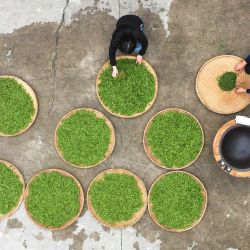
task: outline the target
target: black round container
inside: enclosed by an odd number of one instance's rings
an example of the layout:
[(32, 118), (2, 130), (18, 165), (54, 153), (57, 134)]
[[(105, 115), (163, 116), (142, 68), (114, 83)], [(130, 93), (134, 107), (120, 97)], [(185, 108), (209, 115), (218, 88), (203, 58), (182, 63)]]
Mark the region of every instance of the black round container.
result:
[(236, 124), (225, 131), (223, 135), (221, 137), (219, 145), (219, 148), (221, 159), (229, 169), (233, 169), (237, 171), (243, 172), (246, 171), (250, 171), (250, 126), (248, 126)]

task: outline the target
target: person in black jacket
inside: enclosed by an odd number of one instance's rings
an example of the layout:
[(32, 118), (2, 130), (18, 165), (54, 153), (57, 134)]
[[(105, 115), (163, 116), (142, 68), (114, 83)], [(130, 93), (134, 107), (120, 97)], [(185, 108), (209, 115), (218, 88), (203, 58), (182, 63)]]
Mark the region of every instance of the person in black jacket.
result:
[(135, 53), (137, 56), (136, 63), (141, 64), (142, 60), (142, 56), (145, 54), (148, 44), (147, 38), (144, 33), (144, 25), (142, 21), (138, 16), (132, 15), (126, 15), (117, 20), (116, 28), (112, 35), (112, 38), (109, 49), (109, 55), (110, 63), (112, 67), (112, 76), (115, 77), (118, 75), (118, 70), (116, 66), (116, 62), (115, 55), (118, 48), (122, 53), (127, 54)]
[[(242, 62), (235, 65), (235, 69), (236, 71), (240, 71), (244, 70), (246, 74), (250, 74), (250, 55), (248, 55), (248, 57)], [(250, 89), (248, 89), (241, 87), (236, 87), (235, 90), (236, 93), (246, 93), (250, 94)]]

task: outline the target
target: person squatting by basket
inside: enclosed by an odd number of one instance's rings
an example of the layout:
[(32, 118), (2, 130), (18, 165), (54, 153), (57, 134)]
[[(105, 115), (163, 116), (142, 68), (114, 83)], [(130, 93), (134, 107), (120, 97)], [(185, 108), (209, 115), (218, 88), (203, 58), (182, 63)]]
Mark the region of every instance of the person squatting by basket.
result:
[[(244, 70), (246, 74), (250, 74), (250, 55), (248, 55), (246, 59), (242, 62), (235, 65), (235, 70), (240, 72)], [(246, 93), (250, 94), (250, 89), (248, 89), (241, 87), (236, 87), (235, 89), (236, 93)]]
[(134, 15), (124, 15), (117, 21), (116, 28), (112, 35), (112, 39), (110, 43), (109, 51), (109, 55), (110, 63), (112, 67), (112, 76), (116, 78), (118, 74), (118, 70), (116, 66), (116, 62), (115, 55), (118, 48), (123, 54), (129, 54), (133, 53), (137, 55), (136, 63), (141, 64), (142, 62), (142, 57), (145, 53), (147, 49), (148, 43), (147, 38), (144, 33), (144, 24), (138, 16)]

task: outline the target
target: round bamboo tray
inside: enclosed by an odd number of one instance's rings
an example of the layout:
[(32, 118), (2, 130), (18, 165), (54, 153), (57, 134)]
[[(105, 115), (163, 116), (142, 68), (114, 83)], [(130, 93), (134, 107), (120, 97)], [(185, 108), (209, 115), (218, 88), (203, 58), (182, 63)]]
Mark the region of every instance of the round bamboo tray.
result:
[[(99, 84), (101, 83), (99, 79), (100, 77), (100, 76), (105, 69), (110, 66), (110, 64), (108, 60), (102, 67), (98, 73), (96, 79), (96, 90), (97, 96), (101, 104), (105, 110), (114, 115), (121, 118), (132, 118), (137, 117), (144, 114), (145, 113), (152, 107), (156, 99), (158, 90), (158, 81), (157, 76), (153, 68), (150, 63), (143, 59), (142, 63), (145, 65), (149, 72), (153, 75), (155, 82), (155, 93), (152, 101), (149, 103), (148, 104), (143, 112), (137, 113), (132, 114), (134, 115), (127, 116), (129, 115), (124, 115), (111, 111), (110, 108), (105, 105), (102, 100), (99, 94)], [(116, 60), (127, 59), (135, 59), (136, 61), (136, 57), (134, 56), (130, 56), (126, 55), (128, 56), (118, 56), (117, 55)]]
[(0, 160), (0, 163), (4, 164), (4, 165), (15, 173), (18, 177), (23, 187), (22, 189), (22, 193), (19, 198), (17, 205), (13, 208), (6, 214), (0, 214), (0, 221), (4, 219), (8, 218), (15, 213), (16, 210), (18, 209), (22, 202), (24, 194), (25, 188), (25, 183), (22, 175), (19, 170), (10, 163), (6, 161), (2, 160)]
[[(206, 210), (207, 204), (207, 192), (202, 182), (195, 176), (187, 172), (183, 171), (173, 171), (166, 173), (159, 176), (154, 182), (150, 188), (148, 195), (148, 207), (150, 216), (155, 223), (164, 230), (174, 232), (178, 232), (178, 233), (190, 230), (196, 226), (202, 219), (204, 216)], [(164, 177), (167, 175), (173, 174), (174, 173), (184, 173), (191, 176), (194, 180), (195, 179), (200, 186), (202, 190), (202, 194), (204, 199), (202, 210), (200, 214), (200, 218), (195, 221), (191, 226), (183, 229), (179, 229), (167, 227), (160, 224), (154, 214), (152, 210), (152, 206), (153, 206), (150, 201), (150, 197), (152, 189), (156, 183), (158, 181), (163, 177)]]
[[(54, 139), (55, 147), (56, 149), (61, 158), (68, 164), (74, 167), (81, 168), (91, 168), (96, 166), (99, 165), (107, 160), (111, 154), (114, 148), (115, 144), (115, 131), (113, 126), (109, 119), (103, 114), (100, 112), (96, 110), (89, 108), (78, 108), (68, 113), (61, 119), (56, 128), (55, 133), (55, 141)], [(111, 135), (110, 142), (108, 150), (104, 159), (97, 163), (93, 165), (88, 166), (81, 164), (83, 165), (76, 165), (69, 162), (65, 159), (61, 150), (59, 149), (58, 144), (57, 131), (59, 127), (60, 127), (62, 122), (76, 112), (78, 112), (79, 111), (90, 111), (95, 113), (97, 118), (100, 118), (104, 120), (110, 129), (111, 131)]]
[[(230, 114), (238, 112), (242, 110), (247, 107), (250, 103), (250, 95), (237, 94), (234, 90), (230, 91), (225, 91), (221, 90), (218, 84), (217, 78), (224, 73), (228, 71), (234, 71), (234, 66), (238, 63), (244, 60), (240, 58), (232, 55), (223, 55), (212, 58), (208, 61), (202, 66), (197, 75), (196, 80), (196, 91), (199, 98), (202, 103), (210, 110), (217, 113), (222, 114)], [(250, 88), (250, 75), (247, 75), (243, 70), (241, 73), (237, 72), (237, 79), (236, 86), (241, 86), (246, 88)]]
[[(124, 228), (128, 226), (132, 226), (133, 225), (139, 221), (143, 215), (146, 209), (147, 205), (147, 192), (144, 184), (142, 180), (136, 175), (132, 172), (128, 170), (124, 169), (109, 169), (104, 171), (103, 171), (96, 176), (92, 181), (89, 186), (87, 194), (87, 204), (88, 208), (94, 217), (105, 226), (109, 227), (120, 228)], [(126, 221), (118, 222), (120, 223), (111, 224), (103, 220), (95, 211), (91, 204), (89, 193), (91, 186), (94, 182), (103, 178), (106, 173), (111, 173), (126, 174), (134, 177), (136, 180), (138, 187), (141, 191), (142, 195), (142, 199), (144, 204), (142, 208), (137, 212), (134, 215), (130, 220)]]
[[(203, 129), (200, 123), (194, 115), (187, 111), (182, 109), (176, 108), (169, 108), (160, 111), (153, 116), (148, 122), (144, 130), (143, 139), (143, 143), (144, 149), (147, 155), (153, 163), (162, 168), (170, 170), (178, 170), (183, 169), (189, 166), (195, 162), (199, 157), (202, 151), (204, 144), (204, 134)], [(157, 115), (166, 113), (169, 112), (178, 112), (186, 114), (192, 117), (199, 125), (202, 132), (202, 144), (200, 150), (195, 159), (184, 166), (180, 167), (172, 167), (164, 166), (159, 159), (158, 159), (153, 155), (152, 151), (147, 142), (147, 139), (146, 134), (154, 119)]]
[(14, 76), (5, 75), (1, 75), (0, 78), (9, 78), (13, 79), (18, 82), (17, 83), (21, 85), (30, 96), (32, 100), (35, 111), (34, 115), (33, 115), (32, 119), (28, 125), (27, 126), (27, 127), (20, 131), (15, 134), (10, 135), (6, 134), (0, 132), (0, 136), (7, 137), (11, 137), (19, 135), (27, 131), (33, 124), (37, 116), (38, 110), (38, 103), (34, 90), (25, 82), (19, 78)]
[[(53, 231), (62, 230), (70, 226), (77, 220), (81, 213), (83, 208), (84, 202), (84, 195), (83, 190), (80, 184), (76, 178), (74, 176), (67, 172), (63, 170), (59, 169), (48, 169), (41, 171), (34, 175), (28, 183), (24, 194), (25, 208), (28, 215), (33, 222), (41, 228), (49, 229), (49, 230)], [(72, 178), (77, 185), (80, 191), (79, 201), (80, 203), (80, 208), (78, 214), (69, 221), (63, 225), (59, 227), (51, 227), (43, 225), (33, 219), (32, 214), (28, 211), (27, 206), (27, 200), (29, 193), (29, 185), (42, 173), (43, 173), (45, 172), (49, 173), (50, 172), (57, 172), (62, 175), (65, 176)]]
[(225, 164), (220, 164), (221, 160), (223, 160), (220, 153), (220, 141), (224, 133), (230, 128), (236, 125), (236, 120), (230, 120), (222, 126), (221, 127), (216, 134), (216, 135), (213, 142), (213, 153), (216, 161), (222, 170), (231, 175), (237, 177), (250, 177), (250, 171), (237, 171), (237, 169), (229, 167)]

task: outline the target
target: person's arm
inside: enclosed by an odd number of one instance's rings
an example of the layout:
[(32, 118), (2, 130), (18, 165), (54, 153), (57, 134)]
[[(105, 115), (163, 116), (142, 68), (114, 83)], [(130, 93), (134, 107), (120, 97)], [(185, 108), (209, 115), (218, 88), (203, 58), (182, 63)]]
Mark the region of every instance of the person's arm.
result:
[(115, 56), (117, 48), (118, 47), (115, 47), (113, 42), (111, 41), (109, 49), (109, 58), (111, 66), (116, 66), (116, 61)]
[(242, 71), (247, 64), (250, 64), (250, 54), (244, 61), (236, 64), (234, 68), (236, 71)]
[(246, 63), (249, 64), (250, 64), (250, 55), (248, 55), (248, 56), (245, 60)]
[(140, 56), (143, 56), (145, 53), (147, 49), (148, 45), (148, 41), (144, 33), (142, 32), (140, 32), (140, 34), (138, 38), (138, 41), (141, 42), (142, 46), (142, 48), (139, 53)]
[(240, 87), (236, 87), (235, 90), (236, 93), (240, 94), (244, 93), (243, 94), (245, 93), (250, 94), (250, 89), (247, 89), (243, 87), (238, 86)]
[(110, 63), (112, 67), (112, 75), (113, 77), (117, 77), (118, 73), (118, 70), (116, 66), (116, 60), (115, 56), (117, 48), (114, 43), (114, 42), (111, 41), (111, 43), (109, 49), (109, 55)]

